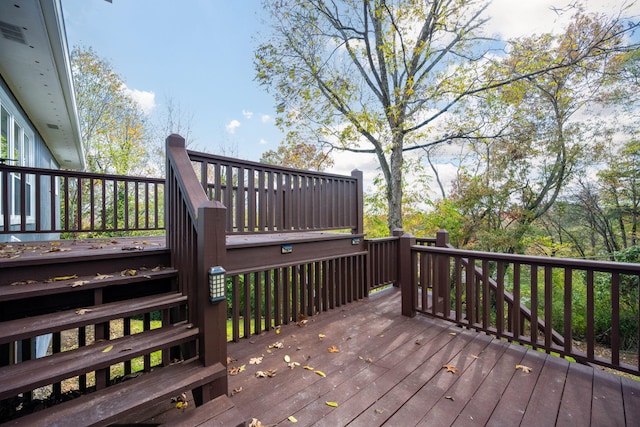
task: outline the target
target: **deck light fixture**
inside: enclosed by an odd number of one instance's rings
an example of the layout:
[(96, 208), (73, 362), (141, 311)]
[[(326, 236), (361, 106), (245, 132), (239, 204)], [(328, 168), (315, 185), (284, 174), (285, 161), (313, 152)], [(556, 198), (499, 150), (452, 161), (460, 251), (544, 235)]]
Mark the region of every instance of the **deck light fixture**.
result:
[(226, 299), (226, 284), (225, 275), (226, 271), (223, 267), (219, 266), (215, 266), (210, 268), (208, 272), (209, 286), (209, 294), (211, 303), (216, 303), (222, 301)]

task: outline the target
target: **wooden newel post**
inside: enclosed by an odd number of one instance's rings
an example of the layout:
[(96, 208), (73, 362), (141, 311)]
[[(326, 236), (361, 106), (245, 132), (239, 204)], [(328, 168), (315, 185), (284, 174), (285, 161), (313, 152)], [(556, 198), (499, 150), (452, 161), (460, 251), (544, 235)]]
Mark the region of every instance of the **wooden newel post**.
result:
[[(448, 310), (450, 306), (450, 264), (449, 257), (445, 255), (438, 255), (435, 267), (435, 271), (436, 275), (435, 280), (436, 282), (438, 299), (436, 307), (434, 307), (434, 312), (441, 312), (444, 316), (448, 316), (449, 314)], [(449, 243), (449, 232), (441, 228), (436, 234), (436, 247), (448, 247)]]
[(402, 296), (402, 314), (409, 317), (414, 317), (416, 313), (415, 309), (416, 305), (417, 293), (415, 267), (412, 259), (411, 246), (416, 245), (416, 240), (414, 236), (410, 234), (403, 234), (399, 240), (399, 255), (398, 274)]
[(357, 169), (355, 169), (351, 172), (351, 176), (357, 180), (356, 189), (356, 216), (355, 220), (356, 220), (355, 226), (351, 232), (355, 234), (360, 234), (364, 233), (363, 216), (363, 172)]
[[(198, 275), (197, 279), (199, 343), (199, 355), (202, 362), (206, 367), (218, 362), (226, 366), (227, 362), (227, 340), (226, 331), (227, 309), (226, 300), (212, 303), (209, 296), (209, 268), (217, 266), (226, 266), (226, 234), (225, 230), (226, 218), (226, 207), (219, 202), (215, 201), (207, 201), (198, 208)], [(226, 376), (207, 387), (203, 387), (202, 394), (204, 403), (216, 395), (227, 394), (227, 377)]]

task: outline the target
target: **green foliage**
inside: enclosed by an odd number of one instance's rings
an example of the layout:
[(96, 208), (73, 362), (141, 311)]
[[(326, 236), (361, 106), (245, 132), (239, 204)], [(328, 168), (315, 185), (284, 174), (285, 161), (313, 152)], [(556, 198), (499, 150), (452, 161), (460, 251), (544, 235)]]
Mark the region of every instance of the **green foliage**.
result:
[(71, 54), (72, 71), (81, 130), (88, 170), (92, 172), (141, 175), (145, 174), (148, 141), (144, 115), (137, 104), (127, 92), (123, 79), (115, 72), (109, 62), (101, 58), (90, 48), (75, 47)]

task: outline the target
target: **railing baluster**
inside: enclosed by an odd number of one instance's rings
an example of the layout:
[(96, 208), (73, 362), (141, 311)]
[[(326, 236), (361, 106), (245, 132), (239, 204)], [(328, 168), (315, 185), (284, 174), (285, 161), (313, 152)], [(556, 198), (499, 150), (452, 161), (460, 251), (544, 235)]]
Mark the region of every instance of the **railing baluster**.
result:
[(545, 323), (544, 334), (545, 349), (549, 354), (552, 343), (551, 335), (553, 322), (552, 316), (553, 304), (553, 279), (552, 275), (553, 271), (550, 266), (544, 266), (544, 319)]
[(611, 323), (611, 360), (614, 365), (619, 365), (620, 339), (620, 274), (617, 272), (613, 272), (611, 279), (611, 308), (612, 312)]
[[(573, 337), (572, 333), (573, 317), (573, 306), (572, 302), (573, 296), (573, 270), (570, 268), (564, 268), (564, 329), (563, 333), (564, 339), (564, 350), (565, 354), (570, 354), (572, 350)], [(550, 330), (549, 339), (551, 342), (551, 328), (545, 328)]]

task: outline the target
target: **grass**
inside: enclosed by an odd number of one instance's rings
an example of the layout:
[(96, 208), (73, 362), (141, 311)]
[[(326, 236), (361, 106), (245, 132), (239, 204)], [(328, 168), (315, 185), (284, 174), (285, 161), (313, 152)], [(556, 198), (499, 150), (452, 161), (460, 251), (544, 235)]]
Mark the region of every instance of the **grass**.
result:
[[(73, 329), (61, 332), (62, 351), (67, 351), (75, 349), (79, 347), (78, 340), (79, 329)], [(112, 339), (124, 336), (124, 319), (118, 319), (110, 321), (110, 336)], [(74, 390), (79, 390), (80, 381), (78, 376), (61, 381), (62, 393)], [(115, 380), (125, 376), (125, 363), (121, 362), (110, 367), (110, 379)], [(142, 356), (131, 359), (131, 373), (139, 372), (144, 370), (144, 356)], [(131, 319), (130, 324), (131, 334), (136, 334), (144, 331), (144, 324), (142, 320), (135, 319)], [(162, 364), (162, 351), (151, 352), (151, 367)], [(86, 327), (87, 345), (91, 344), (94, 340), (94, 327), (91, 325)], [(95, 386), (95, 372), (91, 372), (86, 374), (86, 384), (87, 388)], [(162, 326), (161, 320), (151, 320), (151, 329), (156, 329)], [(41, 388), (43, 394), (51, 393), (51, 386)]]

